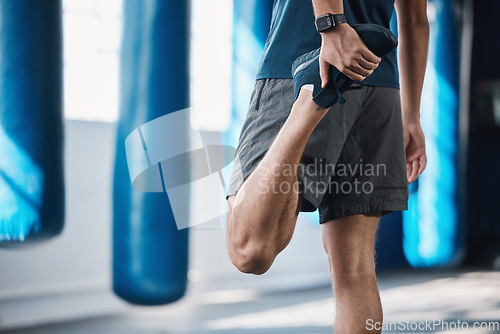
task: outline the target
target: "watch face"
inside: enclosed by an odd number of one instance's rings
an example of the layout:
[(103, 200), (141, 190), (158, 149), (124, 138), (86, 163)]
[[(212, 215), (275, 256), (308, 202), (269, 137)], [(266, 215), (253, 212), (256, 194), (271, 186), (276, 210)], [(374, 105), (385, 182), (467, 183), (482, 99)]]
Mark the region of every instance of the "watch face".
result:
[(333, 26), (333, 22), (331, 17), (328, 15), (326, 16), (325, 16), (318, 18), (316, 22), (317, 28), (317, 30), (321, 32), (330, 28)]

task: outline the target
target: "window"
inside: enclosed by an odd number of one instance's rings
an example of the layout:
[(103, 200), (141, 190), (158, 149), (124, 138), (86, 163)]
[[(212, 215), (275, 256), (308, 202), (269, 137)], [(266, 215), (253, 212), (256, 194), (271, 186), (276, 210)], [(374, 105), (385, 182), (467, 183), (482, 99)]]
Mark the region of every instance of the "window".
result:
[[(67, 119), (108, 122), (114, 122), (118, 119), (119, 99), (119, 61), (122, 25), (122, 0), (63, 0), (64, 48), (64, 89), (65, 115)], [(232, 49), (232, 0), (192, 0), (191, 99), (197, 118), (196, 122), (201, 130), (224, 131), (229, 125), (231, 110), (231, 71)]]

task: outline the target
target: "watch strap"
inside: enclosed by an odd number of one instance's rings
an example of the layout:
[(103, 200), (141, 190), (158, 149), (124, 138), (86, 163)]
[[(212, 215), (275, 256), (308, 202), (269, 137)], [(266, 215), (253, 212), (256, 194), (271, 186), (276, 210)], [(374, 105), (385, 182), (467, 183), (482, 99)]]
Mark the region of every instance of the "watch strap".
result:
[(344, 14), (331, 14), (333, 18), (334, 26), (344, 23), (348, 23), (347, 22), (346, 18)]
[(330, 29), (338, 25), (343, 23), (347, 23), (346, 19), (344, 14), (334, 14), (328, 13), (318, 17), (315, 22), (317, 31), (322, 32)]

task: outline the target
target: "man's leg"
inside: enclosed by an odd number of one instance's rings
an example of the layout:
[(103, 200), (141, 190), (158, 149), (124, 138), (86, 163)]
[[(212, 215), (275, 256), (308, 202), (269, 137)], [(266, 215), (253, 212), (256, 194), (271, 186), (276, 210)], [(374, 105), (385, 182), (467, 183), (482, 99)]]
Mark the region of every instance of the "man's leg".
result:
[(335, 333), (363, 334), (368, 333), (379, 333), (382, 331), (367, 331), (366, 321), (370, 319), (374, 322), (382, 323), (383, 315), (375, 272), (374, 253), (375, 236), (380, 214), (371, 215), (355, 215), (329, 221), (321, 225), (323, 244), (328, 256), (336, 303)]
[(247, 273), (262, 274), (268, 270), (278, 253), (284, 249), (291, 239), (294, 229), (299, 209), (297, 169), (307, 142), (316, 126), (328, 110), (319, 108), (312, 100), (312, 92), (302, 89), (299, 97), (293, 106), (290, 115), (263, 159), (243, 184), (236, 195), (228, 198), (227, 226), (226, 237), (229, 255), (234, 265), (241, 271)]

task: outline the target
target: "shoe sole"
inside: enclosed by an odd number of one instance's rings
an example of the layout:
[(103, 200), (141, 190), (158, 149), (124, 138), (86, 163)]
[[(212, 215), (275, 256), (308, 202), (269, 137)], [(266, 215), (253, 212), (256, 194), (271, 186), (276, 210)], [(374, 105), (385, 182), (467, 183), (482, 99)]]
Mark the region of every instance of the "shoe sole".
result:
[(385, 56), (391, 52), (397, 47), (398, 43), (397, 37), (388, 29), (382, 26), (374, 24), (359, 24), (352, 27), (358, 34), (370, 51), (372, 51), (376, 55), (381, 58)]

